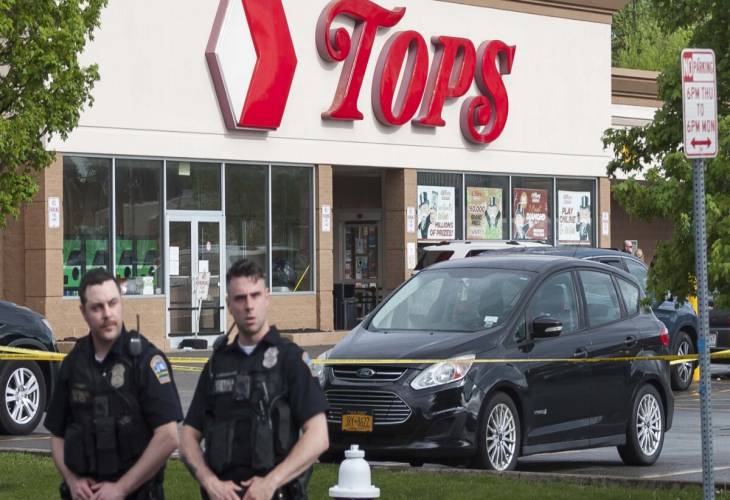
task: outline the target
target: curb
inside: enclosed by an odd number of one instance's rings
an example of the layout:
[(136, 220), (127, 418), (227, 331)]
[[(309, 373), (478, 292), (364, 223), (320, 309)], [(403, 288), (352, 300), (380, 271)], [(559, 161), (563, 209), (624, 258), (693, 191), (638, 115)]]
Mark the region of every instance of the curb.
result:
[[(611, 486), (636, 487), (650, 489), (680, 489), (690, 487), (702, 487), (702, 482), (683, 480), (668, 480), (633, 478), (625, 478), (612, 476), (598, 475), (567, 474), (519, 471), (498, 472), (494, 471), (471, 469), (451, 468), (425, 469), (402, 465), (385, 465), (371, 464), (371, 469), (386, 470), (396, 472), (403, 472), (429, 474), (484, 475), (536, 482), (562, 482), (584, 486)], [(715, 482), (715, 491), (730, 491), (730, 482)]]

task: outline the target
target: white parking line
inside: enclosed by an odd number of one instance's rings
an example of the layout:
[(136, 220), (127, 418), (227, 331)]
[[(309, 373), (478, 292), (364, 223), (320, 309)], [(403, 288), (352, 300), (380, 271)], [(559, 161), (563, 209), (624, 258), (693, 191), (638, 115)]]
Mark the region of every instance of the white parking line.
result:
[[(640, 476), (640, 478), (645, 479), (655, 479), (674, 476), (681, 475), (701, 473), (704, 471), (701, 469), (694, 469), (692, 470), (688, 470), (675, 472), (671, 473), (646, 475)], [(717, 471), (727, 470), (730, 469), (730, 466), (723, 467), (716, 467), (712, 470)]]

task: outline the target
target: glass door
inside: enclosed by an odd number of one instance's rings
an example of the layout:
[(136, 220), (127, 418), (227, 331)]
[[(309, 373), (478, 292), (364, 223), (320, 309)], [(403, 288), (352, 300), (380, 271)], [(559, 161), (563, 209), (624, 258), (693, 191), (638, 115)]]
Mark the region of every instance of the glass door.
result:
[(168, 280), (169, 285), (168, 302), (168, 314), (169, 336), (177, 337), (216, 336), (223, 333), (225, 320), (223, 303), (221, 266), (222, 258), (222, 218), (217, 216), (168, 216)]

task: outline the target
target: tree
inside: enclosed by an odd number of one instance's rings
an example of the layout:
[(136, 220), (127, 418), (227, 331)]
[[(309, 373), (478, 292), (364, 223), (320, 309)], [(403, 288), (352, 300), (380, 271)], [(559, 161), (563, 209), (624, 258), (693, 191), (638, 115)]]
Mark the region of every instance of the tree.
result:
[(0, 229), (5, 226), (8, 214), (17, 217), (22, 204), (30, 201), (38, 189), (34, 174), (49, 166), (56, 154), (44, 147), (48, 140), (57, 136), (64, 139), (78, 123), (80, 112), (84, 105), (93, 103), (90, 93), (93, 83), (99, 78), (96, 65), (81, 67), (78, 57), (99, 21), (101, 11), (107, 0), (0, 0), (0, 117)]
[(664, 30), (661, 24), (662, 13), (652, 0), (632, 0), (624, 8), (614, 15), (612, 25), (612, 65), (616, 67), (639, 69), (659, 71), (669, 64), (680, 52), (684, 48), (691, 35), (692, 26), (684, 27), (668, 32)]
[[(631, 216), (643, 219), (666, 218), (675, 221), (674, 233), (671, 239), (660, 243), (649, 277), (649, 289), (658, 294), (670, 289), (679, 298), (694, 293), (695, 258), (694, 245), (692, 164), (683, 155), (682, 107), (680, 59), (677, 53), (658, 77), (659, 96), (665, 104), (655, 113), (652, 123), (646, 126), (605, 131), (604, 145), (613, 149), (613, 157), (608, 166), (609, 177), (621, 172), (629, 176), (628, 180), (614, 183), (613, 192), (615, 197)], [(655, 0), (654, 5), (663, 15), (659, 23), (666, 32), (693, 27), (688, 47), (713, 48), (716, 58), (720, 150), (718, 157), (705, 163), (709, 289), (716, 292), (715, 300), (718, 306), (727, 307), (730, 303), (730, 32), (730, 7), (728, 0)], [(643, 182), (636, 178), (643, 174)]]

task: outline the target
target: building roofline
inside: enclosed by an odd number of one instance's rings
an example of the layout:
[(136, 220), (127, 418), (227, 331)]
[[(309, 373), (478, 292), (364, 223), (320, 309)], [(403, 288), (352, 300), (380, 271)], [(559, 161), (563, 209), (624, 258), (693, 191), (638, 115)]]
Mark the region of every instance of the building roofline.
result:
[(504, 0), (439, 0), (437, 1), (456, 3), (539, 15), (609, 24), (612, 22), (612, 15), (627, 4), (629, 0)]

